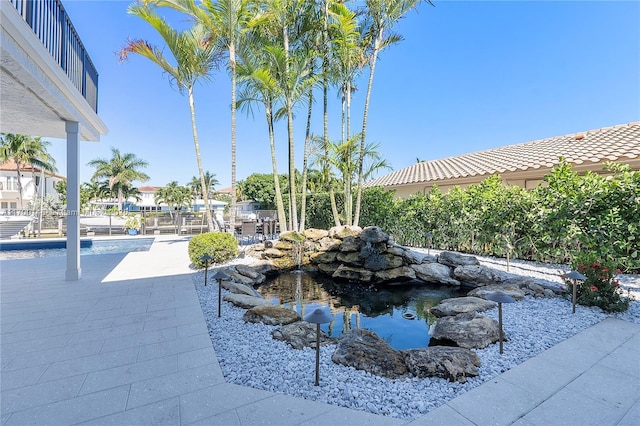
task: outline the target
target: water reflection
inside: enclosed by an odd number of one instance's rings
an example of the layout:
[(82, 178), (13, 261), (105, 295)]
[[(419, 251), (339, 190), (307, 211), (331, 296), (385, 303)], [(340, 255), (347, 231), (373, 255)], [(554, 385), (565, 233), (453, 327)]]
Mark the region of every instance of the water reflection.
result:
[[(429, 340), (429, 326), (436, 320), (428, 311), (430, 307), (437, 305), (442, 299), (464, 296), (465, 292), (449, 286), (429, 285), (397, 285), (380, 287), (366, 284), (356, 284), (336, 283), (329, 279), (315, 274), (299, 272), (284, 273), (256, 289), (266, 298), (272, 300), (274, 304), (281, 305), (296, 311), (303, 317), (317, 307), (329, 308), (334, 320), (320, 327), (332, 337), (338, 337), (350, 328), (366, 328), (374, 331), (396, 349), (405, 349), (427, 347)], [(403, 317), (404, 313), (416, 319), (411, 320)]]

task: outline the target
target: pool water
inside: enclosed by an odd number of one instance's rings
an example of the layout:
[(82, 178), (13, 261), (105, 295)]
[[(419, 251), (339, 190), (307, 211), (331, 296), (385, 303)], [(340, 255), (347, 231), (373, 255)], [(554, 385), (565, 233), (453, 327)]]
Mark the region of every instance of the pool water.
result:
[(436, 318), (429, 313), (428, 309), (444, 299), (465, 296), (467, 291), (452, 286), (416, 284), (398, 284), (382, 286), (373, 286), (366, 284), (335, 283), (330, 279), (314, 274), (302, 272), (294, 272), (280, 275), (257, 288), (258, 292), (277, 305), (281, 305), (294, 310), (303, 317), (318, 307), (330, 310), (333, 320), (328, 324), (321, 325), (321, 329), (331, 337), (338, 337), (344, 332), (353, 328), (360, 328), (372, 330), (395, 349), (400, 350), (427, 347), (429, 342), (429, 328)]
[[(56, 240), (48, 241), (44, 240), (36, 241), (35, 240), (9, 244), (0, 247), (0, 260), (7, 260), (26, 259), (37, 258), (66, 256), (66, 242), (63, 240)], [(114, 254), (142, 251), (148, 251), (153, 243), (155, 238), (137, 238), (133, 239), (96, 240), (88, 239), (81, 240), (80, 255), (87, 255)]]

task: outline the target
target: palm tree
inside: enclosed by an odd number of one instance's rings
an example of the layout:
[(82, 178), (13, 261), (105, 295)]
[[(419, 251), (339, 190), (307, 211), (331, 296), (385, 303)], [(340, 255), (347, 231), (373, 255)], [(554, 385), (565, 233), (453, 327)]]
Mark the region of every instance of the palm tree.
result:
[[(214, 35), (207, 28), (197, 23), (189, 29), (179, 33), (147, 5), (143, 4), (132, 4), (127, 12), (139, 17), (151, 25), (161, 36), (172, 54), (175, 65), (171, 64), (163, 54), (162, 50), (142, 40), (130, 40), (123, 49), (119, 52), (121, 61), (126, 60), (131, 53), (138, 54), (150, 60), (167, 73), (178, 86), (179, 92), (187, 91), (191, 117), (192, 131), (198, 169), (200, 177), (204, 203), (208, 207), (204, 210), (210, 232), (214, 230), (214, 224), (209, 206), (209, 197), (203, 169), (195, 116), (195, 107), (193, 91), (196, 83), (199, 79), (207, 79), (209, 74), (216, 64), (219, 53)], [(194, 3), (191, 0), (184, 3)]]
[[(211, 194), (215, 191), (215, 187), (221, 183), (215, 178), (215, 174), (208, 171), (207, 170), (204, 174), (205, 185), (207, 189), (207, 193)], [(201, 181), (199, 177), (193, 176), (191, 180), (188, 184), (188, 186), (197, 197), (202, 198), (203, 194)]]
[(117, 195), (118, 211), (122, 210), (122, 205), (124, 198), (124, 193), (127, 187), (131, 187), (132, 181), (139, 181), (143, 182), (148, 180), (149, 176), (139, 170), (148, 166), (147, 162), (138, 158), (132, 153), (127, 153), (121, 154), (118, 149), (111, 147), (112, 155), (110, 159), (99, 158), (90, 161), (88, 165), (96, 168), (91, 180), (107, 179), (108, 187), (111, 191), (116, 191)]
[(51, 144), (47, 141), (42, 141), (40, 137), (31, 137), (26, 135), (14, 134), (2, 134), (0, 137), (0, 162), (5, 162), (12, 159), (16, 164), (17, 182), (20, 208), (23, 209), (23, 199), (21, 175), (21, 168), (24, 166), (31, 166), (34, 185), (34, 196), (37, 192), (37, 187), (35, 187), (35, 167), (48, 172), (54, 172), (57, 170), (55, 164), (55, 159), (48, 153), (46, 148)]
[(174, 220), (173, 211), (179, 212), (183, 206), (190, 206), (193, 199), (193, 193), (188, 187), (180, 186), (177, 181), (172, 181), (166, 186), (157, 190), (154, 196), (155, 203), (158, 205), (164, 203), (168, 205), (171, 218)]
[(258, 103), (263, 106), (268, 129), (277, 212), (280, 219), (282, 232), (287, 232), (287, 224), (276, 158), (274, 123), (274, 105), (281, 95), (277, 81), (272, 72), (275, 58), (272, 51), (277, 55), (277, 51), (266, 45), (262, 47), (248, 45), (240, 51), (241, 60), (238, 66), (238, 71), (242, 89), (239, 95), (238, 106), (252, 114), (252, 103)]
[[(364, 107), (360, 146), (360, 153), (358, 163), (357, 195), (354, 221), (354, 225), (358, 225), (359, 221), (362, 192), (362, 188), (364, 180), (364, 170), (365, 146), (368, 112), (370, 99), (377, 59), (380, 52), (385, 48), (402, 40), (402, 36), (389, 32), (398, 20), (411, 10), (416, 8), (421, 0), (365, 0), (370, 21), (367, 34), (371, 51), (369, 71), (370, 70)], [(426, 0), (430, 5), (432, 0)]]

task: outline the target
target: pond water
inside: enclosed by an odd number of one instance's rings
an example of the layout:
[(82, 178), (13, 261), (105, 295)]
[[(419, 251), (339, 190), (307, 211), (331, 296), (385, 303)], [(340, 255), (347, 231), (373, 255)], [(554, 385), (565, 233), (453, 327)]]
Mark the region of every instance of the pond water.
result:
[[(0, 244), (0, 260), (29, 259), (33, 258), (66, 256), (66, 240), (59, 239), (53, 240), (43, 240), (12, 241), (9, 243)], [(80, 255), (91, 255), (125, 253), (139, 251), (148, 251), (153, 243), (155, 238), (132, 238), (128, 239), (115, 239), (109, 240), (81, 239)]]
[(296, 311), (303, 317), (318, 307), (327, 309), (331, 312), (333, 319), (331, 323), (321, 325), (321, 329), (332, 337), (338, 337), (344, 332), (353, 328), (362, 328), (372, 330), (391, 345), (397, 350), (427, 347), (429, 342), (429, 327), (436, 320), (427, 310), (444, 299), (463, 296), (468, 292), (451, 286), (416, 284), (399, 284), (380, 286), (365, 284), (336, 283), (329, 278), (306, 272), (292, 272), (283, 274), (257, 288), (258, 292), (277, 305), (281, 305)]

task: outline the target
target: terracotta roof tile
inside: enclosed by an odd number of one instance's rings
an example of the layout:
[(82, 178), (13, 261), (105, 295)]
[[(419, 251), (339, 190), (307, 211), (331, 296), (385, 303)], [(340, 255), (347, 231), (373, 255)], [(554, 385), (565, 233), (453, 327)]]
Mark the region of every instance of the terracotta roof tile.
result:
[(545, 167), (551, 168), (559, 163), (561, 157), (574, 164), (594, 163), (636, 158), (640, 157), (640, 121), (627, 124), (609, 127), (513, 145), (436, 160), (420, 162), (368, 182), (365, 186), (390, 186), (426, 182), (435, 182), (462, 177), (485, 176), (504, 173), (508, 171), (523, 171)]

